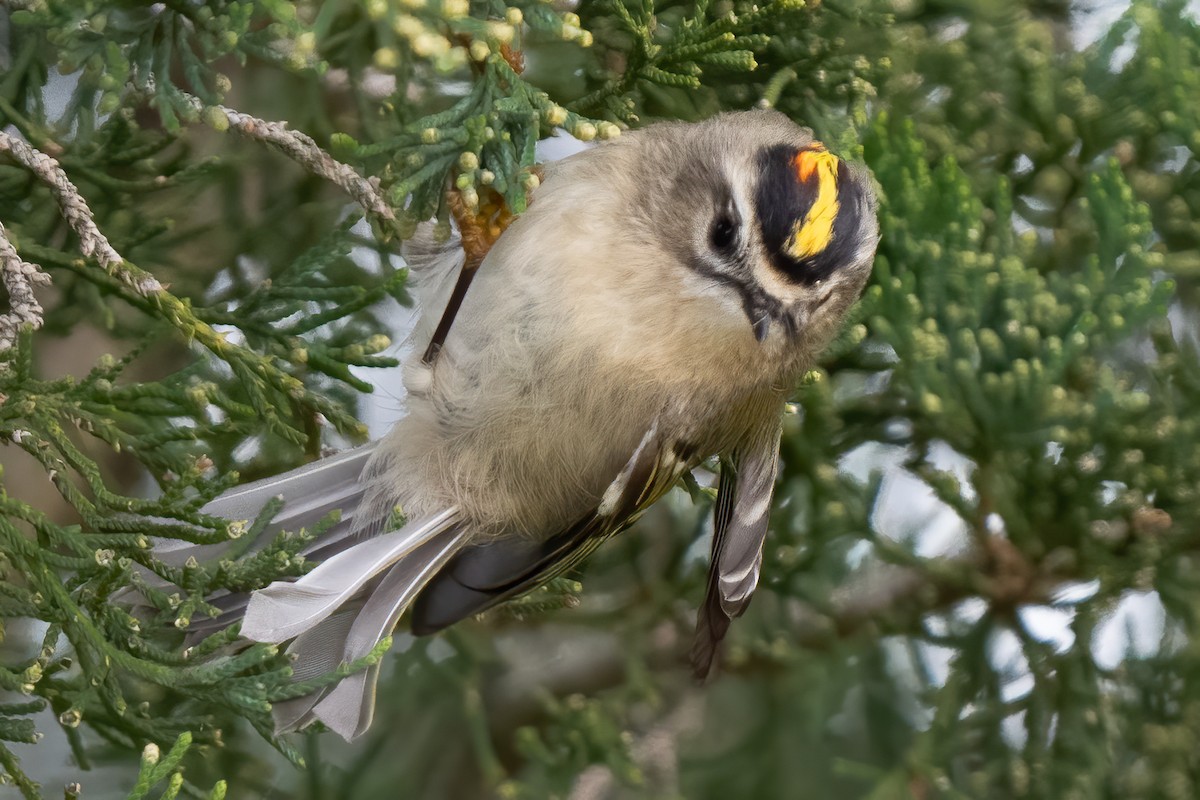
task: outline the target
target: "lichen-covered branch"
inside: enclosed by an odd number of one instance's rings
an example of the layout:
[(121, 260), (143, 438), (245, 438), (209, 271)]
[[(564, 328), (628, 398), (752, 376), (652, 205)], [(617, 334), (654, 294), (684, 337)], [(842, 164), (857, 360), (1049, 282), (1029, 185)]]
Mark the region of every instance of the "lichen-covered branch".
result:
[(41, 327), (43, 323), (43, 309), (34, 293), (34, 285), (49, 285), (51, 279), (35, 265), (24, 261), (10, 242), (6, 231), (0, 222), (0, 270), (9, 301), (9, 311), (0, 316), (0, 352), (6, 351), (14, 345), (21, 326), (27, 325), (34, 329)]
[(66, 173), (55, 159), (0, 129), (0, 152), (5, 152), (39, 178), (51, 191), (65, 220), (78, 238), (80, 250), (85, 256), (92, 257), (106, 270), (116, 275), (142, 295), (150, 295), (161, 290), (161, 285), (150, 275), (126, 268), (124, 260), (95, 224), (92, 211)]
[(348, 166), (337, 161), (319, 147), (313, 139), (301, 132), (290, 130), (285, 122), (268, 122), (225, 106), (218, 106), (213, 109), (217, 113), (209, 122), (219, 129), (226, 123), (238, 133), (273, 146), (315, 174), (324, 178), (345, 190), (365, 211), (387, 221), (395, 221), (395, 213), (380, 193), (377, 178), (364, 178)]

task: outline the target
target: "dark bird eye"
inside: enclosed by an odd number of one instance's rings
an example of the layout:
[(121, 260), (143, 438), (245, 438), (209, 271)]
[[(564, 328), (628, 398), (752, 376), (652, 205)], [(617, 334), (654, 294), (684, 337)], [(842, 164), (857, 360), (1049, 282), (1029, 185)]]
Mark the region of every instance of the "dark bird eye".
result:
[(736, 241), (737, 235), (737, 224), (730, 216), (723, 214), (715, 219), (711, 229), (709, 237), (711, 246), (717, 251), (728, 251)]

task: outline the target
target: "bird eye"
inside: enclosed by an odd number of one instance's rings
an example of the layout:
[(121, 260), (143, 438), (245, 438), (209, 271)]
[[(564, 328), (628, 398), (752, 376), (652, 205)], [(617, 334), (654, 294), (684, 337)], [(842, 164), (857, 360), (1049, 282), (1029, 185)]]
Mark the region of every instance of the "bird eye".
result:
[(737, 237), (737, 223), (732, 217), (726, 214), (722, 214), (715, 219), (709, 234), (710, 243), (714, 250), (727, 251), (735, 244)]

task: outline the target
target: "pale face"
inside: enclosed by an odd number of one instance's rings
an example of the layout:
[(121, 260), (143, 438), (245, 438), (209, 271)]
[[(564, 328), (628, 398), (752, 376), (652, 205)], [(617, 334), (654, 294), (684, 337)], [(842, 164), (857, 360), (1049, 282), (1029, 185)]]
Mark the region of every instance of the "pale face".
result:
[(865, 175), (827, 151), (825, 147), (779, 115), (764, 117), (748, 113), (745, 126), (728, 126), (730, 119), (741, 115), (725, 115), (725, 128), (706, 140), (702, 128), (694, 142), (696, 155), (680, 169), (677, 196), (686, 207), (685, 217), (692, 219), (690, 243), (679, 255), (697, 276), (719, 286), (734, 300), (760, 344), (774, 332), (794, 342), (835, 322), (860, 294), (868, 276), (878, 236), (871, 189)]

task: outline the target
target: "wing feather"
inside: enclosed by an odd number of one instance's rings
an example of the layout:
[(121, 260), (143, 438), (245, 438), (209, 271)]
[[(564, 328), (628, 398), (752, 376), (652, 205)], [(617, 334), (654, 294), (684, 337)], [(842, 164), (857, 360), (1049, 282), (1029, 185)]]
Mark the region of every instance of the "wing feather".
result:
[(706, 597), (698, 613), (697, 626), (691, 657), (695, 675), (703, 680), (710, 670), (720, 643), (726, 634), (732, 620), (742, 614), (748, 606), (758, 582), (762, 560), (762, 550), (768, 528), (770, 504), (777, 470), (781, 428), (778, 424), (769, 434), (752, 441), (722, 466), (715, 513), (712, 555)]
[(412, 631), (420, 635), (434, 633), (464, 618), (481, 612), (510, 598), (526, 592), (577, 565), (607, 539), (629, 526), (646, 509), (667, 492), (690, 465), (677, 451), (675, 444), (660, 435), (661, 426), (657, 422), (649, 428), (622, 470), (605, 491), (597, 507), (561, 532), (541, 542), (518, 539), (504, 539), (465, 548), (457, 554), (418, 596), (413, 608)]

